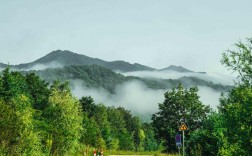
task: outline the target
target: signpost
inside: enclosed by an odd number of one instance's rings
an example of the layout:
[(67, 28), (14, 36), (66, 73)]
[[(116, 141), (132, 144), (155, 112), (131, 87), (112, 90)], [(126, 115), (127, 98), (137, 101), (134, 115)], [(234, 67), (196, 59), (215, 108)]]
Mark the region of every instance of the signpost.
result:
[(184, 131), (186, 131), (188, 129), (185, 123), (182, 123), (180, 127), (179, 126), (179, 131), (182, 131), (183, 135), (183, 156), (185, 156), (185, 148), (184, 144), (185, 140)]
[(179, 156), (180, 156), (180, 152), (181, 142), (181, 135), (179, 134), (178, 133), (175, 137), (176, 142), (176, 146), (178, 146), (179, 152)]
[(176, 142), (176, 146), (181, 146), (181, 135), (179, 134), (178, 133), (175, 137)]

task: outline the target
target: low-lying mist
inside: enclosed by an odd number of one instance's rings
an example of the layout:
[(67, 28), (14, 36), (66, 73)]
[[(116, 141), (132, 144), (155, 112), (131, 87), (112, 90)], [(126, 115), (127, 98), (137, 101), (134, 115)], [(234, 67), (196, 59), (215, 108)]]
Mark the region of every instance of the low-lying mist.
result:
[(64, 67), (62, 64), (56, 61), (54, 61), (44, 64), (36, 64), (28, 68), (22, 68), (21, 70), (27, 71), (32, 70), (37, 70), (35, 71), (42, 70), (49, 68), (60, 68)]
[(70, 81), (73, 85), (73, 93), (79, 98), (83, 96), (92, 96), (96, 103), (102, 103), (107, 106), (114, 106), (118, 107), (121, 106), (132, 111), (133, 112), (143, 114), (149, 114), (157, 111), (158, 109), (158, 103), (163, 101), (164, 100), (164, 96), (163, 95), (165, 91), (166, 90), (153, 90), (148, 88), (142, 83), (137, 81), (133, 81), (117, 86), (116, 85), (115, 94), (112, 94), (105, 90), (100, 88), (101, 89), (94, 89), (85, 87), (83, 83), (80, 81)]
[(131, 72), (121, 73), (122, 74), (125, 76), (135, 76), (145, 78), (149, 78), (174, 79), (178, 79), (185, 76), (190, 77), (195, 77), (211, 82), (218, 84), (220, 83), (226, 85), (233, 85), (234, 83), (234, 77), (227, 75), (226, 75), (219, 73), (204, 73), (186, 72), (167, 71), (139, 71), (135, 72)]
[[(28, 64), (27, 66), (29, 67), (20, 67), (20, 65), (10, 65), (11, 69), (11, 70), (18, 71), (31, 71), (35, 70), (36, 71), (40, 70), (44, 70), (48, 68), (62, 68), (65, 66), (57, 61), (52, 61), (50, 62), (49, 62), (45, 64), (41, 64), (39, 63), (32, 65)], [(4, 70), (6, 68), (1, 68), (0, 66), (0, 71)]]
[[(156, 113), (158, 110), (158, 103), (162, 103), (164, 100), (164, 93), (169, 90), (154, 90), (147, 87), (142, 83), (138, 81), (133, 81), (125, 83), (116, 87), (115, 94), (112, 94), (107, 91), (103, 89), (96, 89), (85, 87), (85, 85), (82, 81), (78, 80), (71, 81), (72, 86), (73, 94), (79, 98), (83, 96), (90, 96), (94, 99), (95, 103), (101, 103), (107, 106), (113, 106), (117, 107), (121, 106), (132, 111), (134, 113), (143, 115)], [(210, 105), (215, 110), (218, 104), (219, 104), (220, 92), (219, 92), (207, 87), (203, 87), (199, 86), (199, 92), (200, 100), (206, 105)]]

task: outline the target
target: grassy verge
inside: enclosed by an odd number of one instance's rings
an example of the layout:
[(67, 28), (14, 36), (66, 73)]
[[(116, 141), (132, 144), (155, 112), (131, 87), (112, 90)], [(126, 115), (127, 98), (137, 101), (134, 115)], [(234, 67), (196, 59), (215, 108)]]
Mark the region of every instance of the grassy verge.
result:
[[(103, 150), (103, 156), (116, 155), (147, 155), (162, 156), (177, 156), (177, 154), (174, 154), (162, 153), (159, 151), (149, 151), (143, 152), (129, 151), (113, 150)], [(89, 148), (88, 151), (84, 151), (84, 149), (81, 155), (90, 156), (94, 156), (93, 154), (94, 148)], [(98, 152), (96, 150), (97, 154), (96, 152), (96, 156), (98, 156)], [(88, 154), (83, 154), (86, 152)]]
[[(161, 151), (150, 151), (140, 152), (132, 151), (116, 150), (112, 150), (106, 149), (108, 150), (103, 150), (103, 156), (116, 155), (145, 155), (162, 156), (178, 156), (178, 154), (166, 153), (161, 153)], [(80, 153), (76, 154), (76, 156), (94, 156), (93, 151), (94, 153), (95, 148), (91, 147), (82, 146), (84, 147), (81, 150), (80, 148)], [(98, 152), (99, 153), (96, 148), (96, 156), (98, 156)]]

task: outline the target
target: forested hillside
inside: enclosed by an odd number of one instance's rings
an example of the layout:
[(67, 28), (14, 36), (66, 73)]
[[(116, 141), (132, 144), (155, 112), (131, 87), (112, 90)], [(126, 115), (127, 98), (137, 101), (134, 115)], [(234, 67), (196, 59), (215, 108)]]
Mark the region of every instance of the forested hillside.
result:
[(62, 81), (69, 80), (71, 83), (71, 80), (81, 80), (87, 87), (94, 88), (103, 88), (107, 90), (112, 93), (114, 93), (116, 86), (126, 82), (133, 81), (137, 80), (144, 83), (148, 87), (152, 89), (169, 89), (176, 86), (181, 83), (184, 87), (188, 88), (194, 86), (204, 86), (209, 87), (215, 90), (225, 92), (231, 89), (233, 87), (220, 84), (214, 84), (213, 82), (209, 82), (195, 77), (184, 77), (177, 79), (150, 79), (142, 78), (131, 76), (126, 77), (121, 74), (113, 72), (113, 71), (100, 66), (94, 65), (89, 66), (68, 66), (61, 68), (52, 69), (48, 69), (37, 71), (29, 71), (34, 72), (38, 75), (43, 79), (50, 82), (57, 79)]
[(154, 137), (154, 131), (152, 127), (149, 123), (144, 123), (137, 117), (132, 115), (130, 111), (120, 107), (107, 107), (101, 104), (95, 104), (92, 97), (83, 97), (79, 100), (74, 97), (71, 92), (67, 83), (62, 83), (56, 80), (50, 85), (33, 73), (29, 73), (24, 76), (20, 73), (6, 68), (0, 75), (0, 127), (0, 155), (67, 155), (73, 155), (81, 152), (89, 147), (93, 147), (97, 149), (123, 150), (138, 151), (156, 151), (161, 149), (161, 145)]

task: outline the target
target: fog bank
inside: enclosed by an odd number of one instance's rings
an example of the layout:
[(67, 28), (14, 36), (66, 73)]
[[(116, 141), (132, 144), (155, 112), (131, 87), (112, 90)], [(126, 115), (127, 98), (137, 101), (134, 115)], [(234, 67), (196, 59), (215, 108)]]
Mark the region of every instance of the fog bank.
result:
[(196, 77), (210, 82), (217, 83), (217, 84), (220, 83), (226, 85), (232, 85), (234, 84), (234, 80), (235, 78), (229, 75), (225, 75), (220, 73), (202, 73), (184, 72), (168, 71), (138, 71), (136, 72), (132, 72), (120, 73), (123, 74), (125, 76), (135, 76), (145, 78), (171, 79), (178, 79), (185, 76), (190, 77)]
[[(168, 90), (154, 90), (147, 87), (142, 83), (137, 81), (133, 81), (117, 86), (115, 93), (117, 94), (112, 94), (102, 88), (98, 89), (93, 89), (85, 87), (85, 84), (81, 81), (75, 80), (71, 81), (72, 85), (73, 94), (79, 98), (83, 96), (90, 96), (94, 99), (95, 103), (101, 103), (107, 106), (113, 106), (117, 107), (121, 106), (132, 111), (133, 113), (142, 114), (152, 114), (158, 111), (158, 103), (162, 103), (164, 100), (164, 93)], [(200, 85), (198, 93), (203, 104), (208, 105), (214, 109), (215, 109), (219, 103), (219, 98), (221, 93), (214, 90), (208, 87), (201, 87)]]

